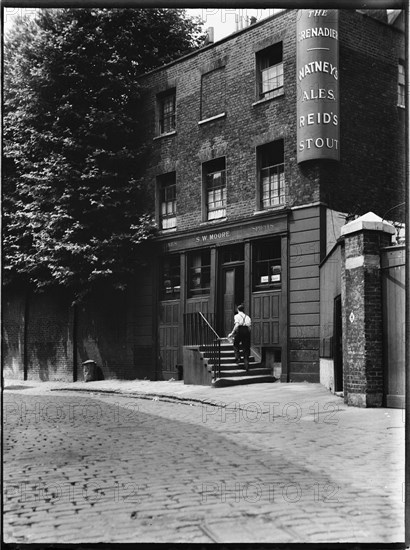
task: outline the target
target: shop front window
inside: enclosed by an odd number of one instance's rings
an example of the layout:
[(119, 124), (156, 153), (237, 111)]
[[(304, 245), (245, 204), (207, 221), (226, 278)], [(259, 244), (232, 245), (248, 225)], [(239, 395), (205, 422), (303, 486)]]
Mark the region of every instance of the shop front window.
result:
[(239, 244), (235, 245), (231, 245), (222, 249), (222, 263), (227, 264), (237, 262), (242, 262), (244, 259), (244, 248), (243, 244)]
[(277, 237), (268, 241), (259, 242), (254, 244), (253, 257), (253, 290), (258, 291), (279, 289), (281, 286), (282, 275), (281, 256), (281, 238)]
[(164, 258), (163, 260), (161, 272), (161, 299), (165, 300), (176, 299), (180, 297), (180, 255), (171, 255)]
[(210, 293), (210, 250), (205, 250), (189, 254), (188, 281), (188, 291), (189, 297), (192, 297), (202, 295), (206, 295)]

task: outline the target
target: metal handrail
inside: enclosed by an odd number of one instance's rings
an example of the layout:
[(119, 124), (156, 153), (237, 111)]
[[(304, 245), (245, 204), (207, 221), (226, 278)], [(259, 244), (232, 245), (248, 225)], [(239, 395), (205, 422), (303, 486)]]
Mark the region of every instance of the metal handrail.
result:
[(199, 314), (203, 319), (215, 335), (219, 340), (220, 338), (219, 336), (214, 329), (210, 324), (206, 318), (203, 314), (202, 312), (198, 312)]
[(218, 378), (220, 377), (221, 359), (221, 342), (222, 338), (217, 337), (214, 341), (213, 346), (213, 379), (214, 381)]

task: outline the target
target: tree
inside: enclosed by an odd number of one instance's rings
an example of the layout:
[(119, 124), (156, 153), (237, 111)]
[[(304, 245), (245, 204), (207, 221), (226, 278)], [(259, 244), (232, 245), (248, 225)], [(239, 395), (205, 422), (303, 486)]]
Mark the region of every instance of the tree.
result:
[(129, 276), (144, 260), (144, 244), (155, 232), (152, 191), (139, 177), (139, 166), (145, 156), (139, 118), (140, 75), (191, 51), (198, 46), (202, 37), (198, 21), (190, 20), (182, 9), (135, 8), (65, 8), (40, 10), (34, 21), (19, 19), (6, 42), (4, 54), (4, 169), (3, 202), (4, 223), (3, 252), (6, 281), (22, 279), (39, 288), (56, 284), (71, 288), (78, 300), (95, 282), (106, 280), (118, 287), (123, 287)]

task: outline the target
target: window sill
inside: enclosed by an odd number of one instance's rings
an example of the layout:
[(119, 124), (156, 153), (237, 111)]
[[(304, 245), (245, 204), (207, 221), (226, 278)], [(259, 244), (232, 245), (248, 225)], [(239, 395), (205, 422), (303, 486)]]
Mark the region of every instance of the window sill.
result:
[(161, 234), (168, 234), (174, 232), (178, 231), (177, 230), (177, 227), (173, 227), (175, 228), (164, 229), (160, 229), (159, 232)]
[(286, 204), (282, 204), (284, 205), (280, 205), (273, 207), (272, 207), (265, 209), (254, 211), (253, 214), (254, 216), (261, 215), (271, 212), (275, 212), (277, 211), (284, 210), (287, 208)]
[(172, 131), (172, 132), (165, 133), (154, 137), (153, 140), (157, 140), (162, 138), (169, 137), (175, 135), (176, 135), (177, 132), (176, 131)]
[(268, 102), (275, 100), (284, 96), (284, 93), (283, 93), (271, 98), (264, 98), (252, 103), (252, 107), (258, 106), (258, 105), (267, 103)]
[(199, 121), (198, 124), (199, 125), (205, 124), (212, 121), (222, 118), (226, 117), (226, 113), (224, 112), (222, 113)]
[(281, 287), (276, 287), (278, 288), (274, 288), (258, 289), (253, 289), (252, 292), (254, 294), (260, 293), (273, 292), (281, 291), (282, 290)]
[(207, 221), (200, 222), (200, 226), (208, 225), (211, 224), (215, 224), (221, 222), (223, 222), (227, 220), (227, 219), (226, 215), (225, 217), (218, 218), (210, 220), (205, 220)]

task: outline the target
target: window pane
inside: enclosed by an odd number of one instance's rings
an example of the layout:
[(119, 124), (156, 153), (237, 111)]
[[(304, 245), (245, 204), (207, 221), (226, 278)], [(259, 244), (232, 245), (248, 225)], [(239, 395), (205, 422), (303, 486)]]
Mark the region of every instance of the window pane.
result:
[(269, 91), (278, 89), (283, 87), (283, 64), (272, 66), (262, 72), (262, 93), (265, 93)]

